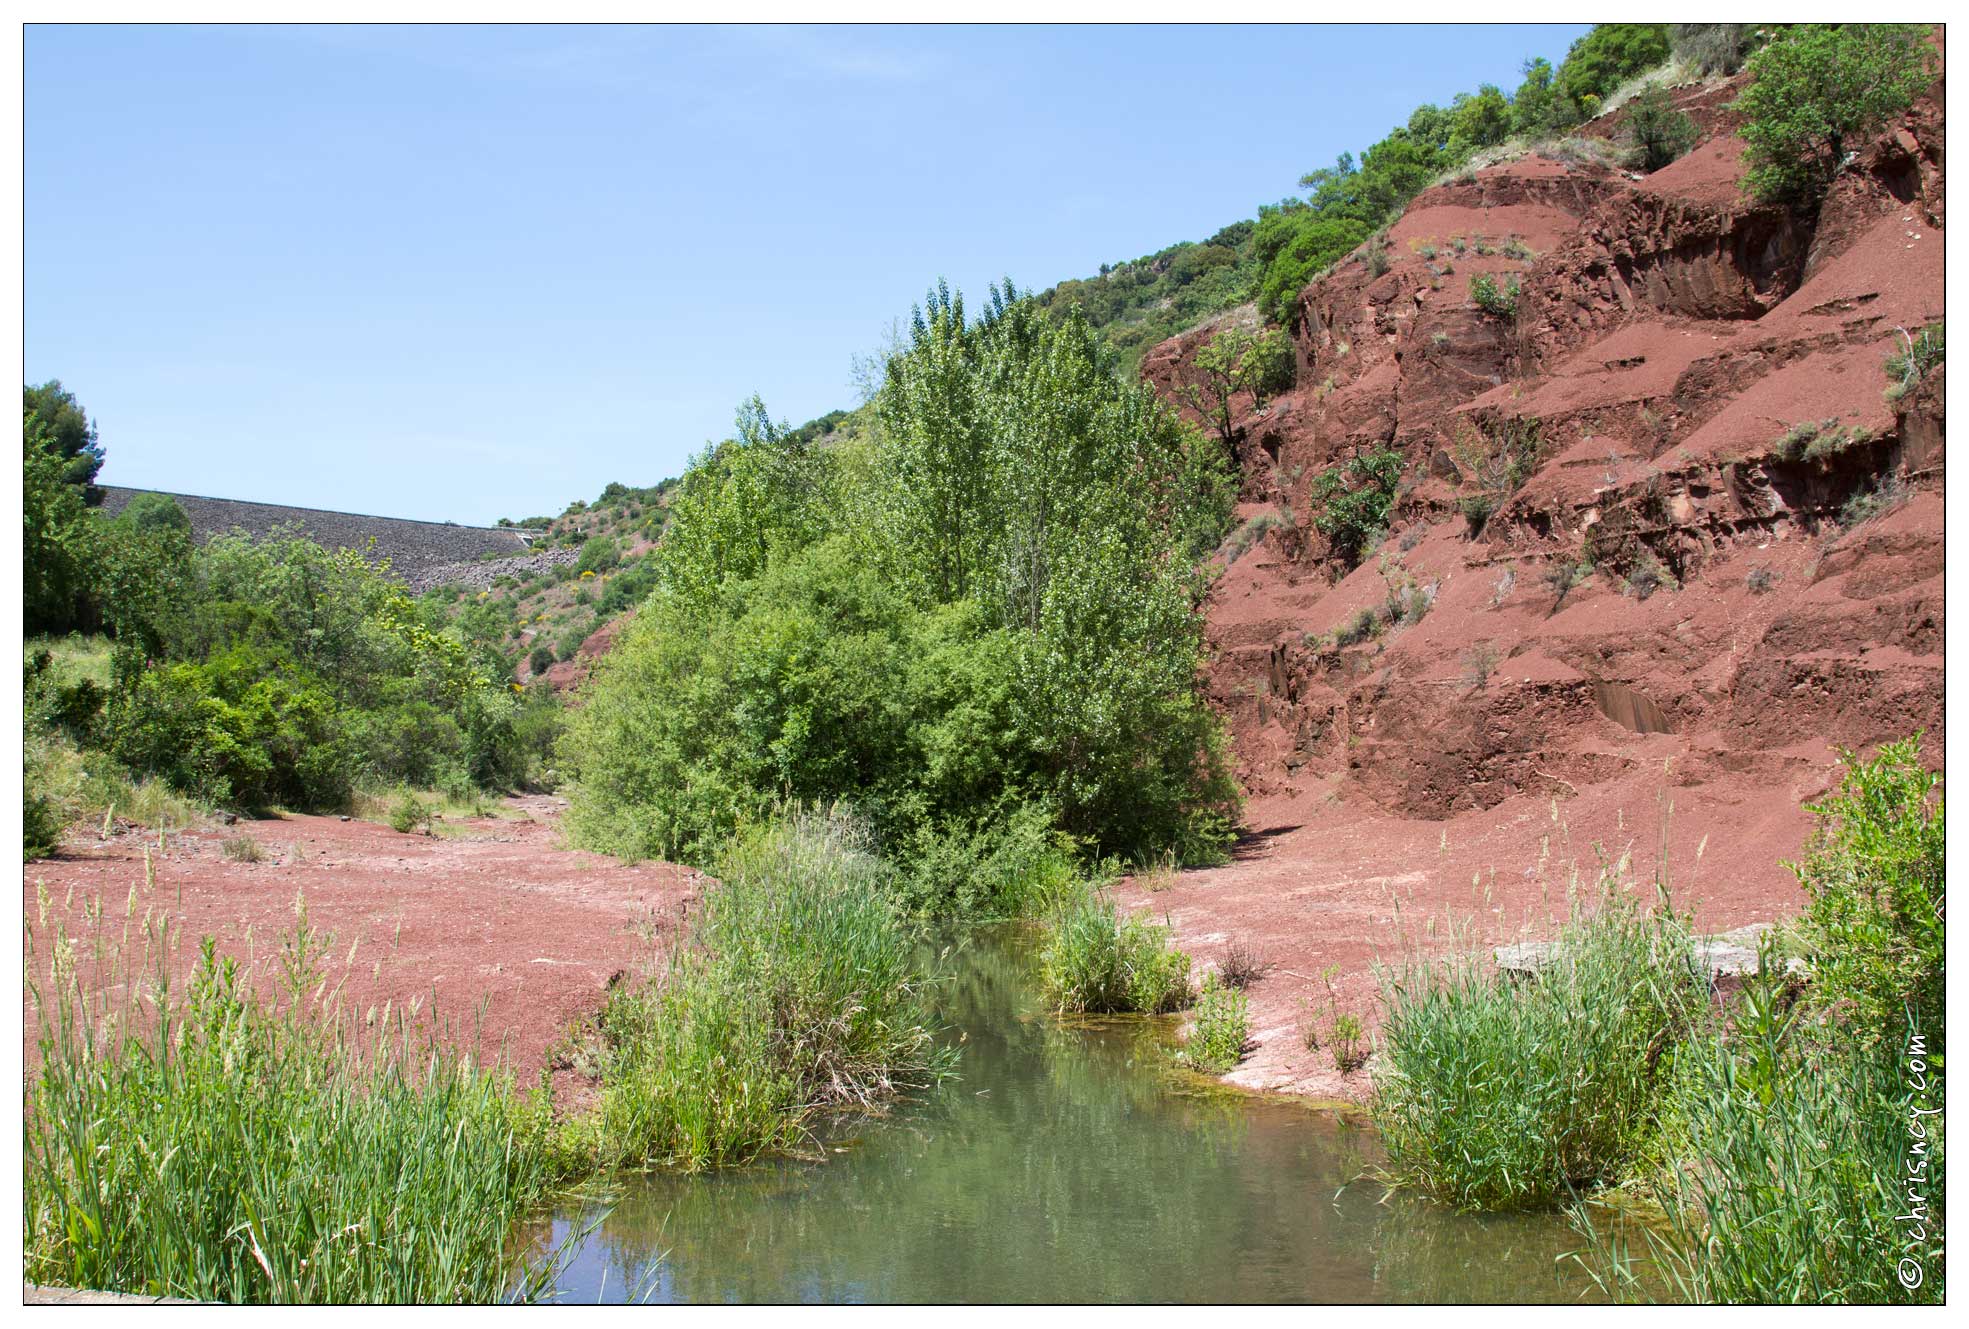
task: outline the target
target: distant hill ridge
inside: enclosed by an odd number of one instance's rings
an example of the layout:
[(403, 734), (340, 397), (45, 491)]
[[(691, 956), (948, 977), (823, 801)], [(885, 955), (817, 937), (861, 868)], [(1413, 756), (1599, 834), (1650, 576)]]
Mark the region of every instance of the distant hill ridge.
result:
[(528, 551), (531, 533), (507, 528), (483, 528), (446, 523), (374, 516), (309, 508), (104, 485), (103, 511), (113, 517), (139, 493), (153, 492), (172, 499), (186, 514), (198, 542), (237, 530), (251, 536), (261, 536), (280, 524), (295, 523), (311, 538), (328, 548), (364, 548), (373, 540), (375, 554), (389, 558), (394, 570), (408, 581), (442, 565), (471, 562), (490, 556), (512, 556)]

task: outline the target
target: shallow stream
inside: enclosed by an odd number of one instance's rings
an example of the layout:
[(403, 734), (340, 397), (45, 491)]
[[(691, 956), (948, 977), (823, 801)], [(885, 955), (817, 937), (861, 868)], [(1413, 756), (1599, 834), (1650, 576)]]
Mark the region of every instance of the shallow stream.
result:
[[(1061, 1023), (1043, 1009), (1026, 933), (978, 933), (950, 959), (941, 999), (950, 1037), (962, 1041), (957, 1080), (883, 1118), (848, 1121), (823, 1140), (824, 1161), (781, 1161), (696, 1176), (653, 1174), (616, 1187), (613, 1213), (566, 1259), (563, 1299), (713, 1302), (1206, 1302), (1569, 1301), (1592, 1295), (1582, 1272), (1562, 1255), (1581, 1241), (1552, 1216), (1494, 1218), (1459, 1215), (1419, 1200), (1386, 1196), (1371, 1172), (1379, 1157), (1373, 1130), (1343, 1114), (1229, 1091), (1171, 1070), (1167, 1022)], [(570, 1204), (552, 1218), (552, 1241), (563, 1244), (598, 1210)]]

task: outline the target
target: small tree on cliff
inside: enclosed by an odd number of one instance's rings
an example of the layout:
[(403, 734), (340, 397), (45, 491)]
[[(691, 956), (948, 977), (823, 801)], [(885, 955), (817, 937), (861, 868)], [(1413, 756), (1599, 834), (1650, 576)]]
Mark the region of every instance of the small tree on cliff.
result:
[(1349, 568), (1358, 565), (1371, 543), (1387, 529), (1403, 468), (1402, 453), (1393, 449), (1377, 449), (1356, 456), (1345, 464), (1322, 473), (1310, 488), (1310, 499), (1315, 508), (1314, 527), (1328, 538), (1333, 554)]
[(1675, 108), (1666, 88), (1654, 84), (1635, 97), (1629, 111), (1628, 128), (1631, 135), (1634, 163), (1649, 173), (1663, 168), (1687, 153), (1699, 137), (1698, 127), (1689, 116)]
[(1926, 89), (1934, 78), (1934, 57), (1924, 24), (1850, 24), (1846, 25), (1797, 25), (1752, 57), (1748, 66), (1755, 80), (1735, 105), (1747, 117), (1740, 133), (1748, 144), (1746, 186), (1760, 198), (1816, 204), (1841, 168), (1847, 152), (1861, 146)]
[(1228, 449), (1234, 441), (1231, 410), (1232, 397), (1239, 391), (1251, 391), (1255, 408), (1272, 396), (1291, 387), (1295, 366), (1290, 340), (1283, 329), (1270, 329), (1257, 333), (1236, 327), (1224, 329), (1199, 350), (1193, 362), (1202, 382), (1181, 385), (1180, 400), (1209, 420)]

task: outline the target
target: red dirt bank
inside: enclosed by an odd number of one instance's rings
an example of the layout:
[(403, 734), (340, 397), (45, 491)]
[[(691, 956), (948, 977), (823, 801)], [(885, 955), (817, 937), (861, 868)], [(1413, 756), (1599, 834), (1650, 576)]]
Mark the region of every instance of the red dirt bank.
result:
[[(1123, 898), (1168, 914), (1182, 943), (1208, 964), (1235, 938), (1278, 967), (1251, 991), (1255, 1051), (1230, 1078), (1251, 1085), (1359, 1099), (1368, 1076), (1340, 1077), (1298, 1034), (1306, 1013), (1326, 1017), (1330, 965), (1340, 1008), (1373, 1018), (1372, 960), (1391, 957), (1431, 919), (1474, 918), (1484, 940), (1549, 931), (1574, 867), (1591, 884), (1595, 844), (1635, 852), (1635, 880), (1649, 882), (1665, 834), (1676, 901), (1715, 930), (1793, 914), (1802, 898), (1780, 859), (1797, 856), (1811, 820), (1798, 806), (1836, 778), (1836, 745), (1863, 748), (1925, 728), (1924, 754), (1939, 765), (1943, 738), (1943, 371), (1893, 403), (1883, 362), (1909, 332), (1943, 315), (1941, 85), (1847, 171), (1814, 221), (1742, 199), (1740, 149), (1716, 88), (1685, 90), (1712, 139), (1646, 179), (1589, 162), (1527, 158), (1424, 192), (1390, 230), (1385, 274), (1352, 259), (1302, 291), (1294, 328), (1299, 386), (1261, 410), (1238, 400), (1242, 517), (1281, 508), (1293, 516), (1224, 570), (1207, 603), (1210, 693), (1232, 728), (1253, 832), (1229, 867), (1185, 874), (1162, 895), (1128, 887)], [(1359, 568), (1342, 575), (1313, 526), (1309, 489), (1323, 471), (1374, 447), (1399, 449), (1407, 469), (1389, 538)], [(1474, 534), (1457, 503), (1478, 488), (1462, 444), (1477, 430), (1534, 421), (1546, 443), (1539, 468)], [(1336, 645), (1334, 632), (1406, 585), (1431, 598), (1422, 618), (1355, 645)], [(1775, 445), (1792, 425), (1835, 418), (1858, 438), (1821, 459), (1785, 458)], [(1205, 327), (1151, 350), (1142, 373), (1166, 394), (1190, 379)], [(1517, 319), (1487, 318), (1467, 298), (1471, 275), (1523, 283)], [(1908, 497), (1873, 519), (1845, 526), (1841, 508), (1887, 479)], [(1596, 575), (1561, 597), (1550, 577), (1591, 555)], [(1669, 574), (1662, 590), (1637, 592), (1652, 568)]]

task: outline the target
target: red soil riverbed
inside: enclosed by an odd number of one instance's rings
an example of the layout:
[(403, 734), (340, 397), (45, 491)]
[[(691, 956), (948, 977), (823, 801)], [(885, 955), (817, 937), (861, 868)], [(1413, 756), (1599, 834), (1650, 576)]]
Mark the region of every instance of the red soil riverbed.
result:
[[(29, 970), (45, 980), (57, 923), (75, 940), (86, 979), (95, 942), (117, 947), (128, 930), (130, 951), (141, 960), (144, 917), (168, 919), (177, 936), (170, 967), (181, 980), (197, 961), (199, 937), (212, 935), (223, 953), (238, 957), (262, 992), (275, 990), (283, 940), (294, 927), (296, 897), (305, 899), (310, 925), (329, 936), (321, 971), (347, 1013), (415, 1008), (418, 1022), (443, 1028), (487, 1057), (501, 1054), (525, 1084), (535, 1083), (549, 1050), (572, 1024), (599, 1007), (612, 979), (648, 963), (666, 943), (699, 888), (699, 873), (663, 862), (632, 864), (561, 847), (558, 799), (529, 797), (510, 800), (499, 816), (444, 823), (438, 835), (399, 834), (386, 826), (334, 817), (296, 816), (169, 834), (160, 853), (157, 834), (131, 829), (104, 840), (89, 832), (72, 835), (61, 856), (25, 865), (23, 909), (37, 939)], [(239, 836), (255, 841), (265, 856), (260, 862), (234, 862), (221, 847)], [(31, 1064), (36, 1055), (34, 1005), (24, 1001), (24, 1048)], [(146, 887), (144, 850), (150, 850), (155, 879)]]

